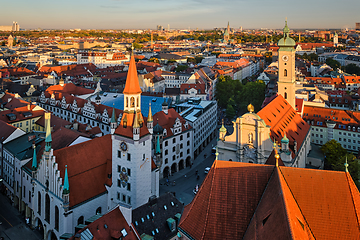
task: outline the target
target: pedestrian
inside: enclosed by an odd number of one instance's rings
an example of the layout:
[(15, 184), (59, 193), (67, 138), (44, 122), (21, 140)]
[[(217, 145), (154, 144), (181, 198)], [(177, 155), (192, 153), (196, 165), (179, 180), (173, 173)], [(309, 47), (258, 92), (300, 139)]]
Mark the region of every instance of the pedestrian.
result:
[(185, 173), (185, 179), (187, 177)]

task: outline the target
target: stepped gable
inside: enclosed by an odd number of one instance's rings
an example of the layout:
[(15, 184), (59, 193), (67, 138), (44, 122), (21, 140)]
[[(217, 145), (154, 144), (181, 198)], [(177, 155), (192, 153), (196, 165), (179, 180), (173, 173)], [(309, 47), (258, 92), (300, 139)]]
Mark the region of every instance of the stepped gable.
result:
[(128, 73), (127, 72), (127, 77), (125, 87), (123, 93), (124, 94), (138, 94), (142, 92), (140, 88), (139, 83), (136, 66), (134, 58), (134, 56), (131, 56)]
[(182, 125), (182, 132), (183, 132), (192, 128), (191, 127), (189, 124), (187, 129), (184, 125), (186, 123), (186, 119), (185, 121), (173, 108), (169, 108), (171, 109), (168, 109), (168, 114), (166, 114), (162, 111), (157, 112), (153, 117), (154, 121), (153, 124), (155, 127), (157, 123), (158, 124), (163, 128), (166, 129), (167, 134), (163, 137), (166, 138), (168, 138), (174, 135), (172, 131), (171, 130), (173, 127), (177, 118), (179, 118)]
[(284, 167), (280, 167), (282, 175), (285, 181), (296, 201), (313, 234), (316, 239), (360, 239), (360, 234), (359, 215), (357, 215), (360, 209), (355, 206), (354, 202), (359, 203), (359, 190), (350, 192), (350, 186), (354, 186), (352, 180), (348, 178), (345, 172), (318, 170)]
[(111, 174), (107, 165), (111, 165), (112, 153), (111, 135), (109, 134), (102, 137), (96, 138), (92, 140), (54, 151), (58, 165), (62, 179), (64, 179), (65, 169), (65, 165), (67, 165), (69, 184), (70, 196), (70, 207), (72, 207), (83, 202), (106, 192), (107, 191), (105, 185), (111, 186), (111, 179), (108, 179), (108, 175)]
[(275, 166), (269, 166), (254, 164), (224, 161), (215, 161), (197, 194), (191, 203), (185, 207), (179, 226), (180, 228), (185, 230), (189, 235), (195, 239), (241, 239), (243, 236), (265, 189), (271, 175)]
[[(75, 130), (68, 129), (64, 127), (61, 127), (51, 133), (52, 142), (51, 146), (53, 150), (56, 150), (61, 149), (67, 147), (73, 143), (79, 136), (85, 137), (90, 139), (91, 137), (90, 135), (79, 132)], [(45, 141), (43, 141), (36, 147), (39, 149), (37, 155), (38, 163), (42, 157), (43, 153), (45, 149)], [(27, 163), (27, 168), (31, 169), (31, 162)], [(52, 114), (51, 119), (51, 121), (54, 117)]]
[[(296, 152), (298, 152), (309, 131), (310, 125), (305, 122), (295, 111), (287, 101), (280, 95), (279, 95), (257, 113), (260, 118), (264, 120), (266, 124), (270, 126), (271, 134), (271, 138), (273, 142), (274, 138), (276, 142), (280, 143), (282, 138), (285, 134), (290, 141), (290, 145), (294, 145), (294, 141), (298, 142)], [(294, 151), (293, 154), (294, 157)]]

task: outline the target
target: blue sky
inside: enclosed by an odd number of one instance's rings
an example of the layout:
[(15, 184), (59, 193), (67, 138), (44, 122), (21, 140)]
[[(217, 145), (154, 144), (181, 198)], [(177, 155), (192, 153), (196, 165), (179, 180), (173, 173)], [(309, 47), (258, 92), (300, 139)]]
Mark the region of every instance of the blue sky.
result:
[(49, 29), (47, 28), (62, 29), (78, 28), (85, 29), (126, 29), (130, 28), (145, 29), (155, 29), (157, 24), (167, 28), (168, 24), (173, 28), (211, 29), (215, 27), (225, 27), (230, 20), (230, 27), (238, 28), (242, 26), (246, 28), (283, 28), (285, 17), (288, 17), (289, 28), (354, 28), (356, 22), (360, 22), (359, 10), (360, 6), (360, 0), (304, 0), (300, 1), (288, 0), (129, 0), (63, 0), (59, 1), (49, 0), (27, 0), (7, 1), (3, 0), (1, 4), (0, 25), (11, 25), (13, 21), (17, 21), (21, 28), (31, 29), (38, 28)]

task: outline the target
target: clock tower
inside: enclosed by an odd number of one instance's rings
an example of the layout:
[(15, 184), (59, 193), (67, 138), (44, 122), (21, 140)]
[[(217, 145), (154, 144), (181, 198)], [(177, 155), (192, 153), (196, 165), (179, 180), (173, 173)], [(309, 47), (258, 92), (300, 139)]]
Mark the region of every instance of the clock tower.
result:
[(283, 38), (280, 39), (278, 43), (279, 48), (278, 53), (278, 94), (282, 95), (290, 104), (296, 110), (295, 101), (295, 47), (295, 41), (288, 36), (290, 31), (287, 25), (287, 20), (285, 26), (283, 30), (284, 34)]
[(150, 119), (143, 116), (141, 112), (141, 91), (138, 78), (134, 56), (132, 55), (130, 61), (125, 87), (123, 92), (124, 96), (124, 111), (118, 125), (112, 135), (112, 185), (110, 191), (111, 192), (108, 205), (110, 209), (119, 204), (126, 205), (136, 208), (148, 202), (149, 197), (159, 195), (158, 184), (158, 172), (153, 171), (151, 153), (151, 141), (152, 137), (148, 127), (153, 125), (148, 124), (148, 120), (152, 121), (150, 115)]

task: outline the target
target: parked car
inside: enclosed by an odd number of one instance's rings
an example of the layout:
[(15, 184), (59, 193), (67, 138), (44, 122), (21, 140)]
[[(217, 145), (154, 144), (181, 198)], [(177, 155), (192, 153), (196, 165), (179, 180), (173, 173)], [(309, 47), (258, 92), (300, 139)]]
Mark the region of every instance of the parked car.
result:
[(206, 167), (204, 173), (206, 174), (210, 171), (210, 167)]

